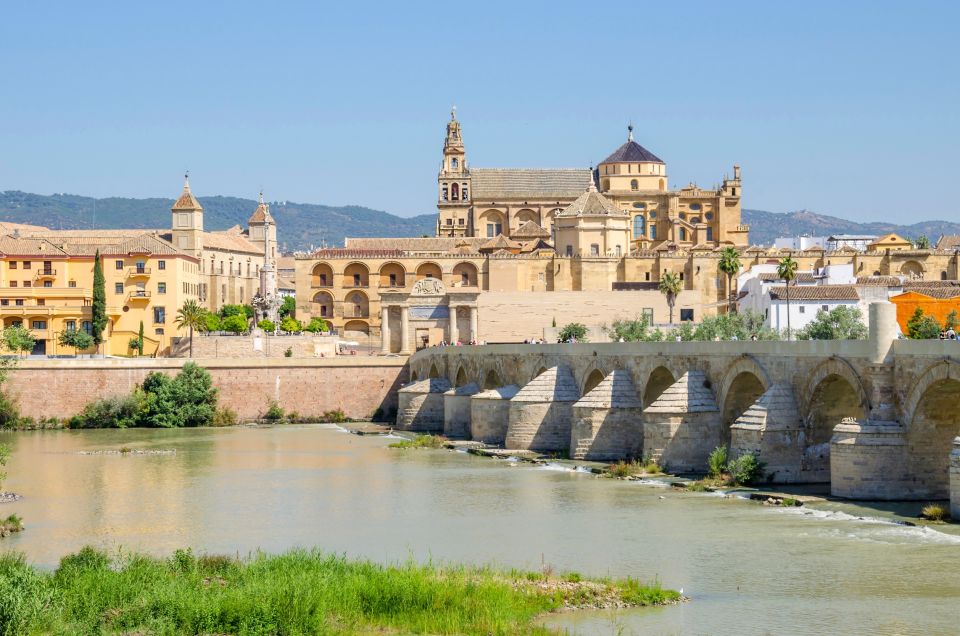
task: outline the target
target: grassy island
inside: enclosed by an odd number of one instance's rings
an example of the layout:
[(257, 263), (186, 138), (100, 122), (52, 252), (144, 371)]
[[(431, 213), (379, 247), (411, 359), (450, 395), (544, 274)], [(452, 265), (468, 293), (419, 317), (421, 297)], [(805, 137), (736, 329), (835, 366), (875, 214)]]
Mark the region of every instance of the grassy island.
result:
[(456, 566), (421, 565), (411, 562), (387, 566), (313, 551), (298, 550), (274, 556), (258, 555), (246, 561), (224, 556), (196, 556), (189, 550), (180, 550), (166, 560), (132, 553), (112, 559), (105, 553), (89, 547), (63, 559), (55, 572), (44, 572), (28, 564), (21, 555), (0, 556), (0, 633), (203, 634), (509, 634), (553, 634), (536, 622), (539, 615), (568, 608), (622, 607), (672, 603), (681, 600), (679, 593), (631, 580), (586, 580), (575, 574), (555, 577), (539, 573)]

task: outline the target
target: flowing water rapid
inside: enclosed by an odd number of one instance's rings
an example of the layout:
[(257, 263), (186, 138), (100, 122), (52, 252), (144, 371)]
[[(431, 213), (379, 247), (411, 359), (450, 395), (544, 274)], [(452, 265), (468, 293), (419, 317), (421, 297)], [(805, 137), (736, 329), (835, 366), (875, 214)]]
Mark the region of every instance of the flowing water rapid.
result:
[[(557, 466), (542, 468), (445, 451), (388, 449), (389, 439), (350, 435), (329, 424), (232, 429), (61, 431), (0, 434), (14, 449), (4, 489), (22, 494), (23, 500), (0, 505), (0, 514), (15, 512), (25, 518), (26, 532), (0, 540), (0, 550), (21, 550), (36, 564), (53, 568), (60, 557), (87, 544), (165, 555), (184, 545), (199, 551), (245, 555), (259, 549), (272, 553), (301, 545), (389, 562), (406, 559), (484, 563), (596, 575), (655, 577), (693, 599), (679, 606), (621, 612), (574, 613), (550, 617), (547, 623), (585, 634), (960, 634), (960, 526), (910, 527), (893, 523), (889, 512), (846, 504), (825, 504), (815, 508), (779, 509), (708, 494), (684, 493), (639, 483), (603, 479)], [(115, 453), (121, 449), (172, 453)]]

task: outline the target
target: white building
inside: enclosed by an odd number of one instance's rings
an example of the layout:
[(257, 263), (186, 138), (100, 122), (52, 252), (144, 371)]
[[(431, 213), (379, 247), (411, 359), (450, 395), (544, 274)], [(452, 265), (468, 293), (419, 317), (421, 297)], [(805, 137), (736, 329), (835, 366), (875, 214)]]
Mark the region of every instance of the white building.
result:
[(851, 308), (858, 308), (860, 304), (860, 295), (854, 285), (790, 285), (788, 295), (786, 286), (774, 286), (763, 296), (769, 304), (764, 310), (765, 325), (782, 332), (787, 329), (789, 312), (790, 328), (794, 334), (814, 320), (820, 310), (828, 312), (840, 306), (847, 306)]
[(826, 247), (827, 251), (835, 251), (845, 247), (861, 252), (866, 251), (869, 244), (875, 241), (879, 237), (871, 235), (838, 234), (828, 237), (826, 241)]
[(827, 237), (819, 236), (804, 236), (776, 238), (774, 242), (774, 248), (798, 251), (814, 248), (826, 249), (826, 245)]

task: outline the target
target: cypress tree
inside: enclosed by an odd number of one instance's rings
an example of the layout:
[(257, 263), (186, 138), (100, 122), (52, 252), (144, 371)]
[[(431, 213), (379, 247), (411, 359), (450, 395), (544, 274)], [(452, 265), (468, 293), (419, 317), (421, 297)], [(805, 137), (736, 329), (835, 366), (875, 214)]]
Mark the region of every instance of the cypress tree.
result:
[(138, 339), (138, 351), (140, 356), (143, 356), (144, 346), (144, 325), (142, 319), (139, 324)]
[(95, 345), (99, 346), (103, 341), (103, 332), (107, 326), (105, 280), (99, 250), (97, 250), (95, 256), (93, 280), (92, 309), (92, 334)]

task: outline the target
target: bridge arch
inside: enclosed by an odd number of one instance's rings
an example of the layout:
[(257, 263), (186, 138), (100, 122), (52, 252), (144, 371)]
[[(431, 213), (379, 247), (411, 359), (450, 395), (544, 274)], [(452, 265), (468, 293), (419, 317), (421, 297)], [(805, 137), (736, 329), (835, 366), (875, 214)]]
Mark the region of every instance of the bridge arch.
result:
[(585, 374), (582, 383), (580, 384), (581, 388), (581, 396), (585, 395), (601, 383), (606, 376), (604, 372), (598, 368), (594, 368)]
[(751, 356), (744, 356), (731, 363), (723, 374), (718, 394), (718, 405), (721, 409), (722, 417), (722, 444), (729, 446), (731, 442), (731, 426), (752, 404), (758, 400), (771, 385), (769, 375), (759, 362)]
[(950, 497), (950, 455), (953, 448), (953, 439), (960, 435), (960, 412), (956, 406), (960, 401), (960, 364), (945, 360), (928, 367), (914, 385), (908, 396), (907, 406), (909, 417), (905, 419), (912, 472), (925, 487), (926, 495), (933, 499), (944, 499)]
[(464, 386), (469, 383), (468, 377), (465, 370), (463, 366), (461, 365), (458, 370), (455, 378), (454, 387), (460, 387)]
[(440, 373), (435, 363), (430, 366), (428, 378), (431, 379), (440, 378)]
[(667, 388), (677, 381), (678, 377), (683, 374), (678, 374), (663, 363), (654, 368), (649, 374), (643, 390), (643, 405), (646, 407), (653, 403)]
[(497, 369), (489, 369), (484, 377), (482, 388), (484, 390), (494, 389), (504, 385), (501, 374), (499, 373)]
[(837, 376), (845, 380), (856, 394), (861, 408), (866, 413), (870, 412), (871, 406), (868, 395), (859, 376), (851, 364), (845, 358), (833, 357), (816, 366), (807, 378), (801, 398), (804, 412), (809, 414), (814, 394), (822, 382), (830, 376)]

